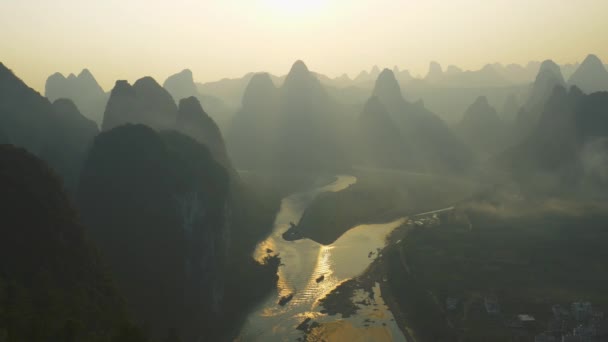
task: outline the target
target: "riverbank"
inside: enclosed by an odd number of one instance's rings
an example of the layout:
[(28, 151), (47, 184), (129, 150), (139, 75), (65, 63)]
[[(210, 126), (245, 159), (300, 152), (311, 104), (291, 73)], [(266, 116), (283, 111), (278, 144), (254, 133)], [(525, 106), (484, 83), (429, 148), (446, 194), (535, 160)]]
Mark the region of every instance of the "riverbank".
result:
[[(276, 296), (270, 296), (249, 316), (241, 334), (242, 340), (278, 340), (302, 338), (301, 331), (306, 331), (306, 336), (323, 340), (343, 340), (348, 336), (360, 336), (379, 341), (404, 341), (409, 332), (403, 328), (404, 320), (395, 308), (399, 325), (391, 312), (392, 294), (383, 284), (387, 279), (388, 267), (383, 256), (395, 243), (404, 238), (411, 225), (421, 224), (424, 218), (417, 218), (406, 227), (401, 227), (406, 219), (399, 219), (380, 224), (360, 225), (347, 229), (328, 247), (308, 239), (289, 242), (281, 237), (293, 222), (298, 222), (311, 203), (324, 194), (338, 194), (352, 189), (358, 180), (353, 176), (339, 176), (334, 183), (300, 193), (293, 194), (283, 199), (280, 212), (276, 216), (273, 233), (257, 247), (255, 256), (265, 256), (269, 249), (279, 254), (284, 265), (279, 270), (279, 280)], [(293, 293), (293, 299), (284, 306), (277, 306), (278, 298)], [(419, 213), (436, 207), (419, 206)], [(416, 195), (409, 191), (413, 197), (422, 198), (423, 194)], [(438, 191), (431, 191), (432, 196), (436, 195)], [(444, 189), (438, 185), (438, 190)], [(390, 242), (387, 247), (387, 237)]]
[(478, 184), (467, 179), (458, 178), (441, 175), (419, 174), (393, 170), (369, 169), (356, 169), (354, 174), (358, 179), (357, 183), (342, 191), (333, 193), (325, 193), (317, 197), (304, 212), (300, 221), (285, 235), (290, 241), (307, 238), (324, 245), (331, 244), (352, 227), (373, 222), (385, 222), (414, 214), (452, 205), (469, 197), (478, 189)]
[[(258, 306), (249, 313), (239, 335), (240, 340), (262, 340), (267, 341), (294, 340), (301, 336), (301, 332), (293, 328), (300, 324), (306, 316), (314, 313), (310, 311), (318, 297), (332, 289), (345, 279), (349, 279), (361, 273), (368, 264), (367, 256), (359, 257), (350, 253), (354, 251), (372, 249), (383, 246), (386, 234), (395, 227), (389, 223), (375, 230), (362, 229), (346, 235), (332, 247), (325, 247), (309, 240), (290, 242), (284, 240), (281, 236), (289, 227), (290, 223), (299, 221), (303, 212), (310, 202), (323, 192), (341, 191), (357, 181), (354, 176), (341, 175), (324, 181), (333, 181), (328, 184), (317, 182), (318, 187), (290, 195), (282, 199), (280, 209), (276, 214), (271, 235), (257, 245), (254, 257), (259, 261), (268, 255), (269, 250), (274, 254), (279, 254), (283, 265), (279, 269), (276, 289), (272, 295), (266, 296)], [(293, 299), (284, 305), (277, 304), (280, 298), (287, 295), (293, 295)]]
[[(321, 323), (308, 319), (303, 324), (306, 334), (303, 341), (307, 341), (311, 337), (326, 337), (327, 325), (331, 326), (345, 319), (356, 318), (361, 321), (361, 325), (370, 335), (377, 336), (381, 340), (391, 341), (396, 338), (387, 327), (386, 321), (381, 323), (372, 317), (382, 317), (381, 310), (389, 311), (393, 317), (389, 320), (395, 323), (402, 334), (402, 338), (409, 342), (415, 341), (405, 325), (404, 317), (398, 307), (394, 306), (390, 288), (386, 286), (387, 265), (384, 255), (387, 251), (393, 248), (396, 242), (406, 238), (407, 234), (411, 227), (409, 224), (403, 224), (396, 228), (386, 237), (387, 245), (382, 249), (374, 251), (361, 251), (361, 253), (367, 253), (369, 258), (373, 258), (373, 261), (365, 271), (359, 275), (342, 283), (323, 298), (319, 300), (320, 312), (329, 316), (338, 316), (341, 318), (328, 323)], [(358, 330), (359, 335), (366, 333)], [(343, 323), (341, 329), (346, 330)], [(361, 318), (362, 311), (366, 311)], [(381, 305), (387, 308), (381, 309)]]
[[(454, 336), (451, 325), (445, 311), (439, 302), (412, 274), (402, 251), (403, 246), (411, 234), (428, 229), (434, 229), (443, 221), (459, 217), (454, 207), (414, 215), (400, 226), (393, 230), (386, 238), (386, 246), (374, 254), (375, 260), (361, 275), (345, 282), (335, 289), (319, 302), (323, 308), (322, 312), (332, 315), (340, 315), (345, 318), (355, 315), (361, 310), (362, 306), (374, 305), (375, 301), (373, 288), (375, 284), (379, 286), (382, 299), (394, 318), (395, 323), (407, 341), (432, 341), (445, 339)], [(358, 292), (364, 292), (367, 297), (353, 301)]]
[[(603, 284), (607, 283), (606, 273), (596, 271), (605, 266), (607, 256), (604, 247), (608, 241), (607, 217), (604, 207), (560, 200), (550, 199), (532, 203), (519, 201), (515, 203), (484, 201), (471, 202), (460, 206), (452, 213), (441, 218), (439, 223), (433, 227), (417, 227), (411, 230), (407, 238), (385, 252), (388, 268), (388, 291), (393, 290), (394, 299), (388, 303), (397, 307), (391, 309), (397, 318), (400, 309), (415, 339), (420, 342), (446, 340), (510, 341), (514, 339), (531, 340), (543, 331), (554, 329), (556, 320), (551, 310), (556, 305), (567, 308), (580, 300), (592, 303), (594, 312), (605, 312), (608, 307), (608, 298)], [(567, 334), (571, 323), (557, 321), (562, 333)], [(533, 323), (519, 321), (518, 316), (532, 317)]]

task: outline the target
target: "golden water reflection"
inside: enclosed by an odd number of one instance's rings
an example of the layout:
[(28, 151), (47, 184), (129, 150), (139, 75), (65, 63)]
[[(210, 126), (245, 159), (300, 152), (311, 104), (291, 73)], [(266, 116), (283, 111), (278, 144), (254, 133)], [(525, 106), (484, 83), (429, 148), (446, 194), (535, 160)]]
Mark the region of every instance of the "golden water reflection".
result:
[(321, 323), (319, 327), (315, 328), (310, 332), (308, 340), (315, 341), (405, 341), (405, 338), (399, 329), (392, 314), (383, 300), (381, 294), (380, 284), (376, 283), (372, 290), (374, 295), (370, 294), (361, 289), (355, 291), (353, 302), (360, 302), (372, 298), (370, 305), (362, 305), (358, 304), (359, 310), (357, 314), (348, 318), (338, 318), (325, 316), (317, 317), (316, 320)]
[[(319, 336), (324, 336), (324, 340), (357, 341), (371, 341), (400, 340), (398, 328), (392, 319), (392, 315), (383, 304), (375, 303), (373, 307), (362, 307), (358, 314), (349, 319), (339, 319), (340, 316), (328, 316), (319, 312), (318, 301), (343, 282), (362, 273), (373, 260), (369, 253), (385, 246), (385, 236), (404, 222), (400, 220), (381, 224), (362, 225), (352, 228), (330, 246), (324, 246), (307, 239), (295, 241), (285, 241), (282, 236), (292, 223), (298, 223), (305, 209), (318, 194), (329, 191), (341, 191), (356, 182), (356, 178), (351, 176), (338, 176), (335, 182), (308, 192), (294, 194), (283, 199), (280, 209), (275, 220), (273, 232), (265, 241), (259, 243), (253, 255), (255, 259), (261, 261), (269, 254), (279, 254), (283, 266), (279, 267), (278, 276), (277, 291), (266, 299), (257, 309), (249, 315), (238, 339), (244, 341), (292, 341), (302, 337), (302, 332), (294, 329), (308, 317), (322, 325), (313, 332)], [(283, 306), (277, 304), (280, 298), (292, 294), (294, 298)], [(379, 285), (373, 292), (381, 302)], [(374, 324), (362, 322), (367, 318), (376, 322)]]
[(368, 327), (359, 327), (355, 326), (350, 322), (342, 320), (332, 322), (323, 324), (319, 327), (315, 328), (309, 335), (308, 340), (313, 341), (325, 341), (330, 342), (334, 341), (339, 342), (345, 341), (354, 342), (370, 342), (393, 341), (391, 331), (382, 326)]

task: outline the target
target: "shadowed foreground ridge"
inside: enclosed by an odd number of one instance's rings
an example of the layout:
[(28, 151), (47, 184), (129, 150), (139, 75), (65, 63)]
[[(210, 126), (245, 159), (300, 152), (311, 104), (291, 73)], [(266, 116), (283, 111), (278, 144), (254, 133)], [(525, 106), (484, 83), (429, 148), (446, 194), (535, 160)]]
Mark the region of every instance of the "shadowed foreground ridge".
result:
[(126, 320), (123, 302), (114, 287), (97, 252), (85, 237), (85, 231), (62, 188), (61, 181), (44, 162), (22, 149), (7, 145), (0, 145), (0, 204), (3, 213), (0, 221), (0, 334), (10, 341), (104, 341), (111, 337)]
[(228, 177), (225, 169), (215, 162), (207, 149), (190, 138), (177, 133), (159, 134), (144, 125), (125, 125), (101, 134), (96, 139), (83, 169), (78, 194), (78, 203), (84, 220), (90, 228), (92, 238), (98, 245), (116, 279), (117, 286), (124, 295), (137, 320), (156, 336), (165, 336), (172, 328), (190, 338), (200, 336), (202, 327), (198, 327), (193, 323), (218, 310), (214, 303), (222, 298), (222, 268), (226, 249), (225, 212), (228, 187)]

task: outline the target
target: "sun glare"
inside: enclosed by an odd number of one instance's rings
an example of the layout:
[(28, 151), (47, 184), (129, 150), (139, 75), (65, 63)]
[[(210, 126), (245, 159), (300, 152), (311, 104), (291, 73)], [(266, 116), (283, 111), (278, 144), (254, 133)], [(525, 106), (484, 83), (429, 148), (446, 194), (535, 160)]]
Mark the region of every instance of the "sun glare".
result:
[(308, 16), (318, 14), (324, 10), (325, 10), (329, 1), (327, 0), (266, 0), (267, 5), (275, 14), (280, 15), (294, 17)]

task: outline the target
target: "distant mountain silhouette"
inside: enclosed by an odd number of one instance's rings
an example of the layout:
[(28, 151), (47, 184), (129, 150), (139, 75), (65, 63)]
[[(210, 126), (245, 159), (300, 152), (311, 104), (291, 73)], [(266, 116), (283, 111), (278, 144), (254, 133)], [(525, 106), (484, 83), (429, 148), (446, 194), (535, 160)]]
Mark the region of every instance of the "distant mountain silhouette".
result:
[(398, 72), (395, 72), (393, 69), (393, 72), (396, 78), (400, 84), (404, 84), (408, 83), (414, 79), (414, 78), (410, 73), (408, 70), (402, 70)]
[(502, 165), (510, 168), (514, 178), (532, 189), (543, 191), (571, 191), (573, 186), (579, 185), (583, 182), (594, 184), (590, 187), (596, 191), (607, 186), (608, 163), (604, 162), (608, 157), (608, 146), (604, 143), (608, 141), (608, 120), (605, 114), (608, 110), (608, 92), (602, 92), (586, 95), (579, 89), (573, 86), (568, 93), (564, 87), (557, 86), (547, 102), (539, 122), (528, 138), (502, 156)]
[(189, 340), (195, 340), (202, 336), (204, 328), (195, 322), (206, 321), (206, 316), (213, 312), (216, 300), (221, 298), (221, 269), (225, 258), (226, 244), (224, 230), (229, 179), (226, 170), (213, 159), (207, 148), (190, 138), (175, 132), (159, 133), (143, 125), (125, 125), (102, 133), (96, 138), (82, 173), (78, 194), (78, 202), (81, 214), (91, 234), (116, 277), (116, 283), (138, 321), (145, 322), (154, 336), (163, 336), (170, 328), (175, 328)]
[(196, 97), (201, 104), (207, 110), (209, 115), (218, 123), (223, 123), (228, 120), (233, 111), (232, 107), (227, 106), (219, 97), (203, 94), (199, 91), (193, 79), (192, 70), (186, 69), (179, 73), (169, 76), (163, 84), (163, 86), (172, 96), (177, 103), (182, 99), (190, 97)]
[(336, 105), (319, 81), (302, 61), (296, 61), (292, 67), (280, 89), (280, 113), (276, 144), (277, 151), (275, 163), (282, 168), (313, 171), (326, 170), (333, 168), (342, 163), (342, 158), (336, 137), (336, 133), (338, 128), (336, 120)]
[(163, 89), (152, 77), (145, 77), (136, 81), (132, 86), (126, 81), (117, 81), (112, 91), (106, 108), (102, 127), (102, 131), (106, 131), (118, 126), (128, 123), (136, 124), (140, 123), (158, 130), (173, 128), (177, 115), (177, 107), (175, 102), (167, 90)]
[(580, 62), (575, 62), (577, 63), (572, 63), (560, 65), (560, 68), (565, 79), (569, 80), (576, 70), (580, 67)]
[(94, 138), (99, 132), (97, 124), (93, 121), (84, 117), (72, 101), (68, 99), (58, 99), (52, 104), (55, 114), (54, 125), (49, 128), (54, 134), (46, 147), (42, 150), (41, 154), (44, 159), (48, 160), (51, 166), (64, 177), (65, 183), (67, 188), (71, 194), (75, 193), (81, 168), (89, 148)]
[(267, 72), (254, 75), (251, 79), (243, 96), (241, 109), (236, 113), (228, 130), (227, 137), (231, 154), (236, 164), (245, 169), (260, 168), (271, 165), (271, 152), (276, 150), (275, 144), (278, 127), (279, 109), (279, 93)]
[(251, 72), (241, 77), (235, 78), (225, 78), (217, 81), (204, 83), (197, 83), (197, 88), (200, 93), (214, 96), (222, 100), (229, 106), (235, 108), (239, 108), (246, 88), (249, 82), (255, 73)]
[(554, 88), (558, 86), (565, 87), (565, 82), (559, 66), (549, 59), (542, 63), (538, 74), (532, 86), (531, 86), (527, 100), (518, 114), (516, 119), (514, 137), (515, 141), (521, 141), (527, 137), (536, 126), (544, 109), (545, 104), (553, 92)]
[(424, 80), (428, 83), (432, 85), (444, 87), (448, 86), (453, 87), (471, 88), (474, 87), (504, 87), (512, 84), (512, 82), (508, 81), (491, 65), (485, 65), (482, 69), (474, 71), (464, 71), (456, 66), (450, 65), (445, 73), (437, 62), (431, 62), (428, 73)]
[(78, 76), (71, 74), (66, 78), (60, 73), (56, 73), (48, 77), (45, 86), (45, 96), (52, 102), (60, 98), (67, 98), (73, 101), (86, 117), (101, 125), (103, 118), (104, 111), (108, 96), (101, 87), (88, 69), (83, 69)]
[(503, 87), (511, 85), (512, 82), (504, 78), (495, 68), (488, 64), (481, 69), (476, 71), (470, 71), (456, 72), (452, 74), (446, 74), (445, 78), (443, 82), (445, 84), (464, 87)]
[(68, 190), (72, 192), (75, 188), (83, 159), (89, 144), (98, 131), (95, 123), (81, 115), (75, 105), (69, 100), (57, 100), (54, 105), (24, 83), (0, 63), (0, 126), (6, 136), (4, 139), (15, 145), (22, 147), (48, 162), (52, 168), (62, 176)]
[(500, 113), (500, 117), (506, 122), (510, 123), (515, 120), (521, 107), (517, 97), (515, 94), (510, 94), (505, 100)]
[(50, 102), (28, 86), (13, 74), (10, 70), (0, 63), (0, 126), (11, 143), (25, 148), (36, 155), (40, 155), (41, 150), (45, 147), (51, 133), (48, 128), (53, 121), (53, 109)]
[(527, 84), (533, 82), (540, 69), (541, 63), (536, 61), (531, 61), (524, 66), (517, 64), (513, 64), (503, 65), (499, 63), (490, 64), (501, 76), (503, 78), (514, 84)]
[(425, 78), (425, 82), (426, 81), (430, 83), (435, 83), (440, 82), (443, 78), (444, 74), (442, 68), (440, 64), (434, 61), (431, 61), (429, 65), (429, 69)]
[(565, 82), (563, 76), (562, 76), (560, 67), (551, 60), (546, 60), (541, 64), (539, 72), (532, 86), (527, 103), (525, 105), (526, 109), (531, 110), (535, 109), (539, 107), (543, 107), (546, 102), (553, 92), (553, 89), (557, 86), (565, 86)]
[[(355, 77), (351, 83), (346, 86), (355, 87), (369, 88), (369, 89), (373, 88), (375, 82), (381, 71), (380, 67), (374, 65), (369, 71), (363, 70)], [(394, 66), (393, 70), (396, 76), (401, 80), (405, 82), (413, 79), (407, 70), (400, 71), (398, 67)]]
[(381, 69), (376, 65), (374, 65), (371, 70), (370, 75), (371, 78), (377, 78), (381, 71)]
[(408, 105), (401, 92), (400, 86), (395, 77), (393, 72), (387, 69), (384, 69), (376, 81), (373, 92), (373, 96), (377, 97), (378, 100), (387, 107), (392, 116), (395, 116), (395, 112), (398, 112)]
[(378, 78), (373, 94), (387, 108), (393, 119), (399, 126), (402, 132), (402, 136), (408, 139), (408, 144), (413, 147), (415, 155), (411, 157), (424, 164), (423, 168), (437, 172), (461, 172), (468, 168), (472, 160), (471, 152), (450, 130), (446, 124), (438, 117), (426, 109), (422, 103), (410, 103), (404, 99), (399, 85), (392, 71), (385, 68)]
[(470, 147), (479, 152), (488, 156), (505, 149), (506, 139), (505, 141), (507, 131), (505, 125), (495, 110), (488, 102), (486, 96), (480, 96), (468, 109), (457, 126), (457, 131), (460, 136)]
[(301, 61), (296, 61), (280, 88), (276, 89), (268, 74), (257, 74), (252, 78), (243, 98), (242, 107), (235, 116), (228, 135), (229, 147), (235, 156), (238, 167), (262, 167), (271, 168), (276, 172), (280, 170), (288, 170), (306, 173), (314, 173), (323, 172), (343, 166), (346, 158), (341, 151), (341, 146), (337, 114), (341, 109), (329, 94), (315, 73), (309, 71), (306, 65)]
[(62, 182), (44, 162), (23, 149), (8, 145), (0, 145), (0, 205), (2, 209), (0, 224), (0, 294), (2, 313), (0, 317), (0, 324), (3, 336), (8, 341), (80, 341), (111, 340), (127, 317), (122, 299), (114, 287), (96, 250), (89, 242), (76, 212), (72, 207), (62, 187)]
[(449, 65), (446, 70), (445, 73), (447, 76), (458, 74), (463, 72), (463, 70), (457, 66), (453, 65)]
[(588, 94), (599, 91), (608, 91), (608, 72), (599, 58), (594, 55), (588, 55), (568, 80), (568, 84), (577, 86), (584, 92)]
[(163, 84), (163, 86), (172, 96), (178, 102), (182, 99), (190, 97), (197, 97), (199, 94), (193, 79), (193, 75), (191, 70), (185, 69), (179, 73), (172, 75), (167, 78)]
[(204, 111), (196, 97), (193, 96), (181, 99), (179, 103), (178, 111), (175, 128), (180, 132), (194, 139), (208, 148), (216, 160), (227, 169), (231, 169), (232, 166), (227, 154), (225, 143), (219, 128), (212, 118)]
[(411, 150), (413, 146), (408, 146), (407, 142), (401, 135), (401, 131), (391, 117), (384, 105), (374, 96), (367, 101), (362, 112), (359, 117), (357, 133), (355, 139), (357, 143), (356, 148), (357, 157), (358, 161), (368, 165), (379, 167), (396, 168), (414, 168), (416, 164)]
[(337, 86), (342, 87), (346, 87), (352, 85), (353, 81), (346, 73), (340, 76), (335, 78), (333, 81), (333, 83)]
[(371, 78), (368, 71), (364, 70), (362, 70), (354, 79), (354, 81), (359, 83), (361, 82), (365, 82), (371, 79)]

